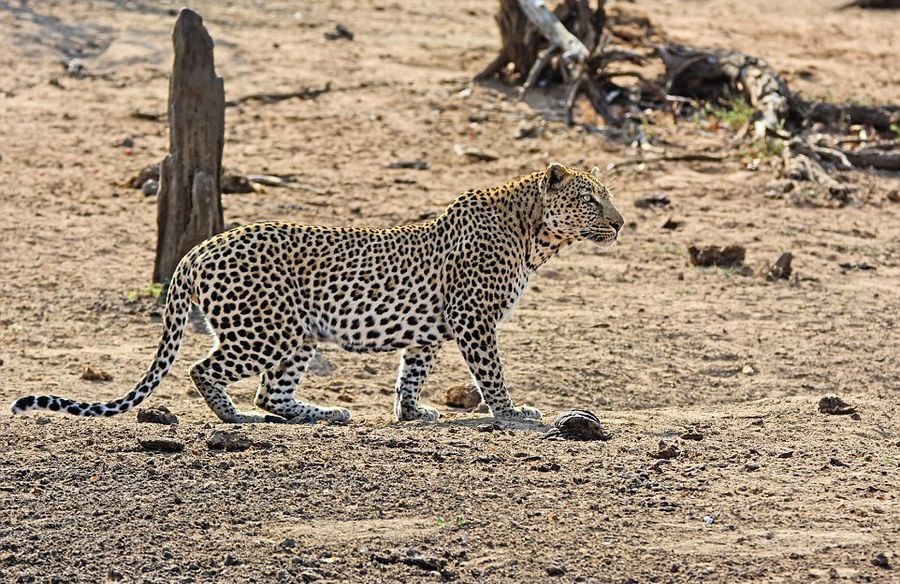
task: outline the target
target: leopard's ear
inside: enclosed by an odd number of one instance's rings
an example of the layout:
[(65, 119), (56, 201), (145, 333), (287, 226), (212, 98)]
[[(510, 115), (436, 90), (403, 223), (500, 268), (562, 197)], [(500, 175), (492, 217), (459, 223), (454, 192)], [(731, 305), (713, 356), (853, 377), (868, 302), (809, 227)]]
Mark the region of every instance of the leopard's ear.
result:
[(546, 178), (547, 192), (557, 190), (564, 179), (569, 173), (568, 169), (564, 165), (557, 163), (552, 163), (548, 165), (545, 175)]
[(599, 180), (602, 180), (602, 173), (600, 168), (596, 166), (593, 166), (590, 172), (591, 175)]

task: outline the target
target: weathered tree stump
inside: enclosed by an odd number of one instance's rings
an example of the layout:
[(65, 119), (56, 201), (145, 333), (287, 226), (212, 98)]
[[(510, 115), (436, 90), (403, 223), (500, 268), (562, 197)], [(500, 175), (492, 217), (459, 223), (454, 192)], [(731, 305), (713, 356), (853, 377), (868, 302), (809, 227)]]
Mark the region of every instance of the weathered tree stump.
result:
[(158, 199), (158, 242), (153, 277), (154, 282), (168, 283), (181, 258), (196, 244), (223, 230), (223, 215), (220, 190), (224, 139), (224, 117), (225, 105), (223, 80), (215, 75), (212, 39), (203, 25), (202, 17), (192, 10), (182, 9), (178, 15), (173, 32), (174, 64), (169, 89), (168, 119), (170, 126), (170, 145), (168, 154), (161, 163)]

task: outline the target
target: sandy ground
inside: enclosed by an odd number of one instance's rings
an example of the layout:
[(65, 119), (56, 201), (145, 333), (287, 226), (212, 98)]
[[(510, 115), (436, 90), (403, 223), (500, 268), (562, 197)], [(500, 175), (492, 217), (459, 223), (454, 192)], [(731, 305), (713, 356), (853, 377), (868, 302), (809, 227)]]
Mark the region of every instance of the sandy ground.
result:
[[(242, 452), (211, 451), (206, 440), (220, 426), (190, 385), (185, 367), (209, 348), (204, 334), (189, 335), (178, 364), (148, 405), (165, 405), (181, 419), (177, 427), (137, 424), (133, 413), (102, 421), (33, 415), (0, 423), (0, 580), (15, 582), (403, 580), (637, 582), (900, 581), (900, 242), (900, 206), (887, 198), (900, 184), (897, 175), (851, 174), (861, 196), (850, 206), (802, 205), (779, 192), (772, 160), (750, 171), (738, 152), (725, 161), (624, 167), (613, 180), (616, 202), (628, 225), (615, 252), (600, 253), (586, 243), (572, 247), (538, 273), (517, 312), (502, 327), (501, 342), (514, 400), (543, 409), (548, 423), (558, 412), (577, 406), (597, 411), (613, 439), (588, 443), (540, 441), (545, 426), (492, 426), (489, 419), (443, 405), (445, 389), (469, 381), (458, 351), (447, 346), (425, 397), (445, 413), (436, 424), (394, 424), (389, 417), (396, 355), (351, 355), (325, 348), (324, 361), (302, 386), (303, 398), (352, 408), (356, 420), (347, 427), (240, 427), (254, 445)], [(166, 153), (167, 123), (132, 118), (133, 112), (165, 113), (174, 4), (143, 2), (0, 2), (0, 403), (31, 392), (104, 400), (123, 395), (150, 362), (160, 330), (159, 308), (147, 293), (155, 243), (155, 199), (123, 186), (128, 177)], [(463, 189), (494, 185), (554, 161), (585, 167), (628, 159), (634, 153), (593, 133), (544, 121), (529, 105), (468, 81), (497, 50), (492, 1), (189, 3), (205, 16), (228, 97), (332, 83), (332, 90), (313, 101), (250, 103), (227, 111), (225, 166), (249, 173), (295, 173), (322, 194), (270, 188), (224, 198), (228, 224), (275, 218), (309, 223), (388, 226), (433, 215)], [(807, 95), (868, 102), (899, 102), (900, 13), (836, 11), (839, 1), (665, 2), (635, 3), (675, 39), (697, 45), (739, 49), (764, 57)], [(669, 152), (733, 152), (727, 132), (688, 122), (658, 127), (658, 138)], [(750, 271), (690, 267), (685, 249), (693, 243), (743, 244)], [(796, 279), (774, 284), (752, 274), (784, 251), (795, 253)], [(857, 406), (860, 418), (819, 414), (816, 403), (832, 393)], [(137, 442), (168, 437), (185, 445), (181, 454), (147, 453)], [(474, 164), (454, 153), (454, 144), (496, 152), (499, 160)], [(673, 206), (660, 211), (634, 208), (636, 197), (667, 194)], [(60, 61), (79, 55), (92, 77), (66, 77)], [(337, 21), (355, 31), (354, 41), (325, 41)], [(390, 170), (388, 162), (427, 159), (431, 170)], [(88, 382), (79, 376), (86, 365), (108, 372), (112, 382)], [(254, 384), (237, 385), (232, 394), (249, 408)], [(680, 450), (672, 460), (655, 459), (661, 441)], [(866, 262), (876, 270), (842, 270), (844, 262)], [(524, 126), (540, 128), (537, 138), (515, 139)], [(669, 215), (684, 223), (677, 231), (659, 228)]]

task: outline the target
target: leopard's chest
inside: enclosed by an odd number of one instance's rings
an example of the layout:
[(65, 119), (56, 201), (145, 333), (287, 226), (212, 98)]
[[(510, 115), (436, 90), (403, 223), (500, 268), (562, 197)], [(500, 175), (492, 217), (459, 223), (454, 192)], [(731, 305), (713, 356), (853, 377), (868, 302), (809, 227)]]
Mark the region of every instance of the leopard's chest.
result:
[(528, 286), (530, 276), (529, 272), (522, 271), (515, 276), (511, 283), (509, 290), (504, 299), (504, 304), (501, 308), (500, 321), (504, 321), (509, 318), (522, 299)]

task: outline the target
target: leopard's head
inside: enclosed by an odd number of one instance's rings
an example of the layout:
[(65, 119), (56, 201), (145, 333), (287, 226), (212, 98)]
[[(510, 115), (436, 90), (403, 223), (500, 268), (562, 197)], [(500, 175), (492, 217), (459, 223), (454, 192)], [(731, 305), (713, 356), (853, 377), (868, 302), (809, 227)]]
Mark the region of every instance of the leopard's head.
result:
[(617, 241), (619, 231), (623, 224), (623, 218), (610, 201), (610, 191), (598, 178), (599, 171), (595, 168), (590, 173), (566, 167), (560, 164), (551, 163), (543, 175), (544, 200), (543, 222), (552, 233), (564, 240), (587, 240), (604, 247), (614, 246)]

